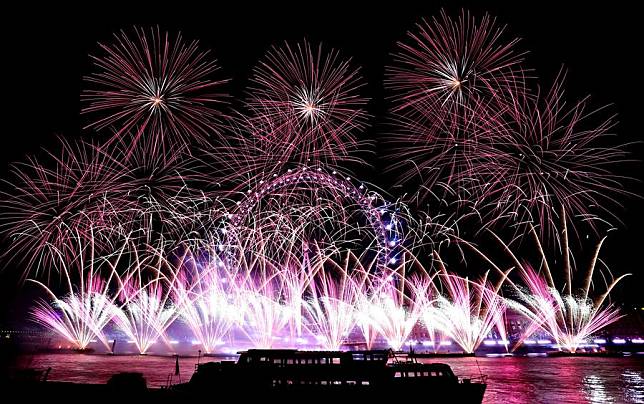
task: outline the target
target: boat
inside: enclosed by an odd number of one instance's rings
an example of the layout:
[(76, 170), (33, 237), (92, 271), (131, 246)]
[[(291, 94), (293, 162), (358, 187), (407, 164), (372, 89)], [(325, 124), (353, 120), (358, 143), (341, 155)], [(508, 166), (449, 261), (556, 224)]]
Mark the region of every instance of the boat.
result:
[(234, 391), (237, 397), (241, 394), (254, 394), (288, 401), (292, 398), (303, 400), (302, 395), (311, 395), (335, 398), (381, 399), (385, 396), (403, 400), (424, 397), (422, 401), (428, 403), (452, 402), (481, 404), (486, 387), (486, 377), (470, 378), (460, 378), (455, 375), (449, 365), (441, 363), (419, 363), (412, 358), (401, 361), (389, 351), (376, 350), (356, 351), (303, 351), (292, 349), (266, 350), (262, 349), (252, 349), (241, 353), (237, 361), (208, 362), (196, 365), (196, 370), (189, 382), (174, 388), (198, 396), (203, 396), (209, 392)]

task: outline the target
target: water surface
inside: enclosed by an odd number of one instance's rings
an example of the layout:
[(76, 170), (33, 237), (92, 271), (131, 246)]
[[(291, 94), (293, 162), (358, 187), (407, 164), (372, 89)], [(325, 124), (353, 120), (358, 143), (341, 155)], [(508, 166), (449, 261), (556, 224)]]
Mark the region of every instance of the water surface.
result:
[[(644, 360), (640, 358), (601, 358), (585, 357), (529, 358), (525, 357), (479, 358), (468, 357), (439, 360), (451, 365), (458, 376), (469, 376), (488, 375), (488, 386), (484, 403), (518, 404), (524, 403), (644, 403)], [(176, 382), (189, 380), (195, 368), (198, 359), (194, 357), (183, 357), (179, 359), (180, 377), (174, 376), (176, 360), (172, 357), (128, 355), (118, 356), (70, 354), (38, 354), (23, 358), (22, 366), (41, 368), (51, 367), (50, 380), (92, 383), (105, 383), (113, 373), (125, 371), (142, 372), (146, 378), (150, 387), (165, 386), (170, 377)], [(201, 357), (201, 362), (220, 359)]]

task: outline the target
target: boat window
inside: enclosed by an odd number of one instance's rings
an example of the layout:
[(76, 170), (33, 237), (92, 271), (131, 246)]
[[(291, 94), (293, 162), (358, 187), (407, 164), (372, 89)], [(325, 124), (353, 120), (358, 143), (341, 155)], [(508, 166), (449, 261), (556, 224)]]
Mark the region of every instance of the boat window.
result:
[(407, 375), (407, 377), (415, 377), (415, 372), (408, 372)]
[(399, 378), (403, 377), (403, 376), (402, 372), (395, 372), (394, 378), (395, 376), (395, 378)]
[(338, 357), (334, 358), (333, 359), (333, 364), (340, 364), (340, 358), (336, 358)]
[(369, 381), (362, 381), (361, 384), (364, 385), (369, 385), (370, 384)]
[(429, 376), (429, 372), (428, 371), (424, 371), (422, 375), (426, 377)]
[(285, 363), (289, 364), (293, 364), (293, 359), (287, 359), (287, 362)]

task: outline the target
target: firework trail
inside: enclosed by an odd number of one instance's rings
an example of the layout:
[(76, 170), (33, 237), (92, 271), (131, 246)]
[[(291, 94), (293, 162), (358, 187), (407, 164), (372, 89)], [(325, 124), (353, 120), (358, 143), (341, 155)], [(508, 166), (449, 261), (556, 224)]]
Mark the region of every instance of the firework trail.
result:
[(127, 271), (118, 278), (119, 284), (117, 295), (121, 303), (114, 311), (113, 321), (116, 325), (136, 346), (140, 354), (146, 354), (153, 344), (161, 340), (168, 348), (173, 350), (165, 333), (166, 330), (178, 316), (177, 307), (172, 301), (173, 291), (179, 279), (176, 267), (171, 264), (164, 255), (163, 243), (161, 240), (157, 246), (150, 246), (148, 251), (140, 251), (136, 245), (124, 252), (130, 260)]
[[(320, 341), (324, 350), (339, 350), (344, 342), (355, 327), (357, 318), (355, 310), (369, 285), (370, 274), (356, 268), (350, 273), (349, 265), (357, 259), (352, 253), (348, 252), (341, 266), (333, 260), (322, 262), (315, 274), (313, 280), (310, 284), (310, 294), (304, 306), (305, 314), (310, 332)], [(325, 263), (330, 264), (326, 268)]]
[(23, 279), (31, 274), (49, 276), (51, 271), (55, 272), (64, 260), (57, 259), (59, 254), (75, 256), (79, 239), (92, 243), (95, 249), (106, 251), (113, 248), (110, 237), (100, 230), (112, 224), (104, 214), (105, 206), (109, 203), (104, 197), (104, 192), (118, 181), (119, 175), (110, 165), (106, 157), (97, 152), (96, 146), (84, 142), (72, 143), (60, 138), (61, 154), (46, 152), (41, 158), (29, 157), (26, 162), (14, 164), (11, 181), (3, 180), (9, 190), (2, 191), (0, 204), (1, 230), (9, 240), (9, 246), (3, 254), (4, 258), (17, 261), (23, 268)]
[(260, 271), (264, 276), (250, 276), (245, 279), (242, 287), (238, 288), (236, 296), (238, 307), (242, 307), (243, 321), (240, 325), (244, 333), (251, 342), (253, 347), (262, 348), (272, 348), (279, 336), (284, 335), (284, 331), (288, 326), (291, 315), (289, 307), (279, 302), (284, 291), (278, 277), (266, 275), (265, 269)]
[(362, 334), (365, 346), (367, 350), (371, 350), (376, 342), (378, 335), (378, 330), (376, 325), (372, 318), (372, 304), (371, 297), (367, 294), (361, 294), (360, 298), (356, 305), (355, 318), (356, 324)]
[(29, 279), (43, 288), (52, 301), (40, 300), (32, 311), (33, 320), (56, 333), (73, 345), (76, 349), (85, 350), (93, 339), (98, 339), (106, 348), (110, 349), (103, 330), (113, 317), (116, 306), (109, 293), (110, 283), (114, 277), (112, 272), (106, 281), (100, 277), (101, 270), (99, 261), (95, 256), (94, 246), (91, 242), (86, 244), (84, 239), (78, 238), (76, 245), (77, 249), (75, 258), (58, 251), (57, 258), (61, 259), (61, 275), (67, 288), (67, 294), (60, 298), (45, 284), (36, 280)]
[[(628, 274), (615, 278), (608, 271), (602, 274), (606, 287), (605, 292), (592, 298), (590, 292), (594, 291), (593, 280), (603, 239), (598, 243), (579, 289), (573, 289), (574, 276), (575, 270), (573, 266), (574, 261), (565, 236), (563, 248), (563, 273), (565, 280), (563, 288), (557, 288), (554, 276), (536, 231), (533, 227), (531, 231), (540, 255), (539, 271), (534, 270), (530, 264), (519, 261), (508, 245), (497, 238), (520, 270), (525, 287), (515, 284), (516, 299), (507, 300), (510, 307), (527, 317), (532, 323), (524, 332), (519, 344), (538, 330), (542, 330), (551, 335), (561, 349), (574, 353), (592, 335), (621, 318), (618, 308), (606, 303), (611, 290)], [(568, 231), (564, 221), (564, 235)]]
[(221, 346), (237, 320), (237, 308), (231, 298), (231, 292), (233, 277), (221, 260), (215, 259), (205, 267), (197, 262), (196, 258), (190, 254), (186, 254), (177, 266), (184, 271), (180, 273), (177, 284), (173, 289), (173, 300), (178, 312), (206, 353), (214, 353), (217, 346)]
[(493, 137), (497, 141), (489, 147), (481, 163), (473, 167), (480, 179), (472, 188), (474, 194), (483, 196), (482, 210), (489, 210), (488, 216), (500, 221), (510, 219), (516, 223), (529, 222), (538, 226), (543, 236), (556, 236), (558, 223), (563, 215), (572, 218), (580, 218), (596, 229), (596, 223), (604, 219), (598, 215), (615, 218), (612, 208), (620, 205), (614, 195), (628, 195), (621, 182), (629, 178), (614, 174), (617, 166), (629, 161), (625, 145), (615, 144), (611, 139), (616, 117), (610, 116), (602, 120), (597, 119), (604, 108), (590, 110), (588, 97), (568, 106), (564, 98), (564, 76), (560, 75), (547, 93), (529, 97), (519, 93), (513, 94), (511, 104), (497, 117), (490, 120), (482, 119), (477, 122), (484, 137)]
[(337, 51), (325, 51), (320, 44), (316, 49), (306, 41), (293, 45), (286, 43), (281, 47), (272, 48), (254, 71), (248, 93), (247, 107), (251, 112), (262, 149), (275, 160), (305, 163), (315, 162), (332, 163), (344, 161), (349, 158), (349, 153), (360, 145), (355, 135), (365, 129), (368, 116), (364, 109), (366, 101), (358, 91), (364, 84), (356, 69), (351, 66), (350, 60), (342, 60)]
[(354, 185), (350, 177), (344, 178), (336, 172), (328, 173), (320, 168), (316, 169), (303, 167), (296, 170), (289, 170), (281, 176), (275, 175), (259, 182), (245, 191), (244, 197), (231, 212), (227, 231), (231, 239), (243, 240), (251, 238), (262, 241), (254, 244), (266, 250), (265, 254), (276, 256), (292, 249), (293, 243), (297, 240), (301, 251), (306, 252), (313, 248), (332, 249), (351, 247), (371, 250), (378, 256), (380, 265), (387, 265), (395, 256), (398, 246), (406, 241), (406, 228), (411, 228), (412, 220), (402, 205), (386, 202), (378, 193), (367, 191), (364, 184)]
[(393, 161), (390, 169), (406, 168), (401, 172), (401, 181), (406, 182), (419, 176), (423, 185), (429, 188), (438, 180), (450, 183), (459, 181), (463, 172), (475, 161), (479, 153), (478, 142), (488, 140), (474, 130), (473, 125), (482, 116), (496, 116), (498, 110), (503, 108), (510, 91), (526, 91), (524, 70), (520, 66), (524, 54), (515, 50), (518, 39), (505, 40), (505, 26), (500, 26), (487, 14), (479, 21), (464, 10), (456, 21), (442, 11), (440, 17), (418, 23), (416, 31), (408, 33), (408, 42), (398, 42), (398, 52), (394, 54), (394, 65), (388, 68), (385, 84), (393, 93), (393, 125), (396, 129), (388, 141), (392, 143)]
[[(427, 274), (415, 257), (405, 253), (401, 257), (397, 266), (386, 273), (384, 271), (375, 279), (370, 294), (369, 304), (365, 306), (367, 310), (366, 317), (370, 319), (373, 328), (386, 340), (389, 347), (398, 351), (403, 345), (420, 320), (422, 311), (427, 300), (423, 297), (413, 294), (422, 289), (417, 284), (423, 280), (420, 276)], [(420, 273), (413, 277), (408, 274), (415, 268), (420, 269)]]
[(134, 145), (144, 136), (151, 138), (156, 147), (171, 149), (176, 143), (190, 143), (193, 139), (203, 144), (210, 136), (221, 132), (222, 114), (219, 109), (226, 99), (220, 88), (227, 81), (211, 79), (212, 74), (218, 70), (215, 61), (210, 59), (209, 52), (200, 50), (197, 41), (186, 42), (179, 33), (174, 39), (166, 32), (162, 32), (158, 27), (147, 30), (136, 26), (131, 34), (122, 31), (115, 35), (113, 44), (99, 44), (104, 54), (92, 57), (97, 71), (84, 79), (92, 87), (82, 92), (81, 101), (85, 104), (81, 113), (93, 115), (94, 119), (87, 127), (101, 129), (114, 127), (116, 131), (112, 139), (117, 139), (124, 133), (135, 132)]
[[(306, 295), (315, 274), (317, 265), (311, 263), (311, 256), (314, 252), (299, 254), (289, 251), (283, 260), (284, 264), (282, 264), (283, 271), (279, 273), (280, 281), (284, 289), (283, 301), (290, 315), (289, 323), (290, 331), (290, 336), (296, 338), (301, 338), (304, 330), (304, 311), (306, 307)], [(291, 246), (297, 246), (298, 242), (294, 242)], [(318, 250), (318, 256), (322, 254)]]
[(70, 294), (61, 298), (56, 297), (44, 284), (39, 283), (50, 295), (53, 300), (52, 303), (42, 300), (36, 302), (36, 307), (31, 311), (34, 321), (53, 331), (65, 339), (79, 350), (85, 350), (95, 337), (108, 348), (107, 342), (102, 330), (112, 318), (112, 302), (102, 294), (103, 288), (100, 279), (96, 279), (86, 290)]
[(505, 279), (507, 273), (493, 286), (488, 280), (488, 271), (480, 281), (473, 281), (448, 273), (440, 257), (435, 253), (436, 259), (440, 268), (440, 284), (445, 290), (445, 295), (438, 295), (434, 303), (427, 307), (424, 316), (428, 330), (437, 329), (457, 343), (466, 353), (473, 353), (495, 328), (501, 339), (505, 341), (507, 336), (505, 326), (504, 315), (506, 308), (506, 302), (499, 294), (499, 290)]

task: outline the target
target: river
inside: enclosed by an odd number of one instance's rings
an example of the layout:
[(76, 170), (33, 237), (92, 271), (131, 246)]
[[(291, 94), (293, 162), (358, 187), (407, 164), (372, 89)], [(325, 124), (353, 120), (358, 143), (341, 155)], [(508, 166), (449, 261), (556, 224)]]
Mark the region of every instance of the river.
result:
[[(488, 387), (484, 402), (509, 404), (530, 403), (644, 403), (644, 361), (641, 357), (621, 358), (574, 357), (547, 358), (511, 357), (490, 358), (485, 357), (447, 358), (439, 361), (449, 363), (458, 376), (469, 376), (488, 375)], [(51, 367), (50, 380), (96, 383), (105, 383), (113, 373), (125, 371), (142, 372), (151, 388), (164, 386), (171, 374), (175, 382), (189, 380), (197, 362), (197, 357), (183, 357), (179, 359), (180, 377), (174, 376), (175, 362), (174, 357), (127, 355), (120, 356), (68, 354), (37, 354), (23, 357), (21, 365), (37, 368)], [(201, 362), (214, 358), (201, 358)]]

